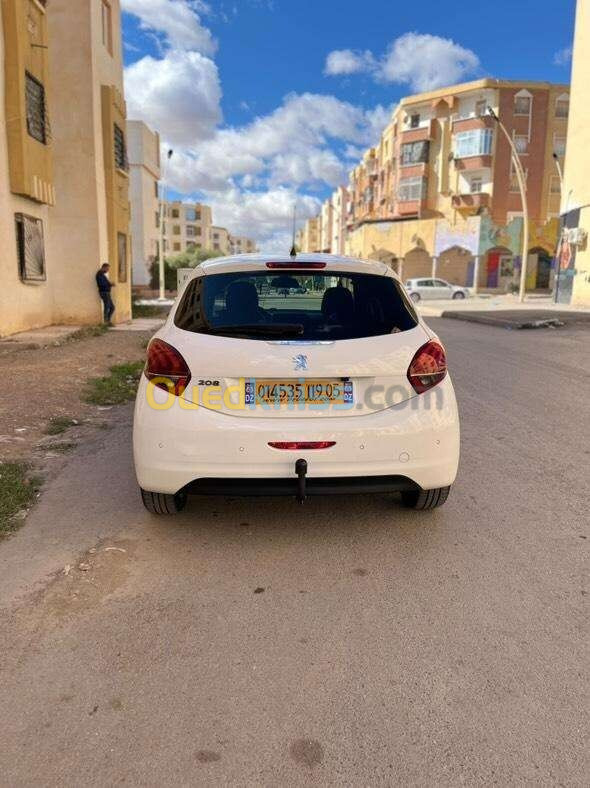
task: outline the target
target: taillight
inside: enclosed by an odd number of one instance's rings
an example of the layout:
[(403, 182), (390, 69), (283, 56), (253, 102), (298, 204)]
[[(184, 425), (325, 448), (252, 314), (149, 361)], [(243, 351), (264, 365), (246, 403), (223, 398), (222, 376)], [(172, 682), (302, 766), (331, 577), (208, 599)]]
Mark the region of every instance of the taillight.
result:
[(290, 442), (269, 442), (269, 446), (276, 449), (293, 451), (294, 450), (313, 450), (330, 448), (337, 444), (333, 441), (294, 441)]
[(415, 391), (419, 394), (424, 392), (441, 382), (447, 374), (446, 354), (444, 348), (439, 342), (434, 341), (430, 341), (425, 344), (416, 352), (408, 369), (407, 375), (408, 379)]
[(266, 267), (270, 269), (323, 269), (327, 266), (325, 262), (313, 261), (299, 261), (295, 259), (292, 261), (270, 262), (266, 262)]
[(174, 347), (162, 340), (155, 338), (148, 346), (146, 366), (144, 372), (149, 381), (161, 377), (165, 380), (157, 381), (154, 385), (177, 396), (181, 395), (186, 388), (191, 378), (191, 374), (187, 364), (182, 355)]

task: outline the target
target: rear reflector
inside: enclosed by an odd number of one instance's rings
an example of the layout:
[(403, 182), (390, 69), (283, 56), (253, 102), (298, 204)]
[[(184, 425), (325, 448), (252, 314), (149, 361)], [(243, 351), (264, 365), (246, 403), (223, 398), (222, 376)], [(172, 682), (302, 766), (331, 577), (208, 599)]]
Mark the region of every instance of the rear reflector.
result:
[(447, 373), (446, 355), (443, 346), (439, 343), (435, 341), (429, 341), (420, 348), (414, 356), (408, 370), (407, 375), (408, 379), (415, 391), (419, 394), (428, 390), (436, 385), (443, 380)]
[(273, 448), (283, 450), (309, 450), (324, 449), (332, 447), (337, 443), (334, 441), (317, 441), (313, 442), (300, 441), (296, 442), (269, 442), (268, 445)]
[(272, 269), (292, 269), (296, 268), (303, 269), (323, 269), (327, 266), (325, 262), (307, 262), (294, 259), (293, 261), (275, 262), (267, 262), (265, 267)]
[(153, 381), (155, 386), (178, 396), (184, 392), (191, 378), (191, 374), (187, 364), (182, 355), (174, 347), (162, 340), (156, 338), (151, 341), (148, 347), (146, 366), (144, 372), (148, 380)]

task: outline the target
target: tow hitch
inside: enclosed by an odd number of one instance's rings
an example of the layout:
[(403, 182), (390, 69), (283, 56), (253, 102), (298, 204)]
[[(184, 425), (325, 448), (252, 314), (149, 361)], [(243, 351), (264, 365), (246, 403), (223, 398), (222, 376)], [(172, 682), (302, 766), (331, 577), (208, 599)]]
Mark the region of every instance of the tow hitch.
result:
[(295, 464), (295, 471), (298, 477), (297, 492), (296, 498), (301, 504), (306, 498), (306, 487), (307, 461), (304, 459), (298, 459)]

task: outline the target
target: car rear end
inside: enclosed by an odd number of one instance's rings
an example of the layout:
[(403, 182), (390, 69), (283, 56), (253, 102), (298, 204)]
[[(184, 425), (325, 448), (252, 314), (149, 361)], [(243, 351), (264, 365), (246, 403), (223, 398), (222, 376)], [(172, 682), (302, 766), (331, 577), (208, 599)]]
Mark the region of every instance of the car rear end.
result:
[(447, 374), (444, 350), (436, 337), (417, 316), (398, 279), (386, 265), (328, 256), (299, 256), (295, 258), (241, 258), (207, 262), (186, 285), (162, 329), (149, 344), (147, 366), (138, 391), (134, 429), (134, 452), (138, 482), (143, 490), (170, 496), (187, 493), (222, 494), (291, 494), (299, 496), (337, 492), (400, 492), (408, 494), (450, 487), (456, 475), (459, 449), (458, 415), (452, 384)]

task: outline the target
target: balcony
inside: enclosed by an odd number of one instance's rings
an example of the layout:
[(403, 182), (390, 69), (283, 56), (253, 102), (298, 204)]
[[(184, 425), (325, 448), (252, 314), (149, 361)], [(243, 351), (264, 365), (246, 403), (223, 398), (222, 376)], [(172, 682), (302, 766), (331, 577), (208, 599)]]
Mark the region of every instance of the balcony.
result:
[(416, 200), (398, 200), (396, 204), (396, 212), (398, 216), (418, 216), (426, 208), (426, 198)]
[(462, 171), (479, 170), (485, 168), (490, 168), (492, 165), (492, 154), (486, 154), (484, 155), (480, 155), (461, 157), (455, 156), (454, 160), (456, 169)]
[(462, 212), (469, 213), (474, 213), (483, 208), (489, 208), (490, 204), (490, 195), (485, 192), (475, 192), (456, 195), (452, 196), (452, 203), (453, 207)]
[(484, 128), (493, 128), (495, 123), (492, 117), (488, 115), (479, 116), (460, 118), (456, 118), (453, 122), (453, 133), (458, 133), (464, 131), (469, 131)]
[(411, 142), (424, 141), (434, 139), (436, 123), (435, 119), (431, 119), (426, 126), (415, 128), (406, 128), (402, 131), (401, 138), (402, 143), (407, 143)]

